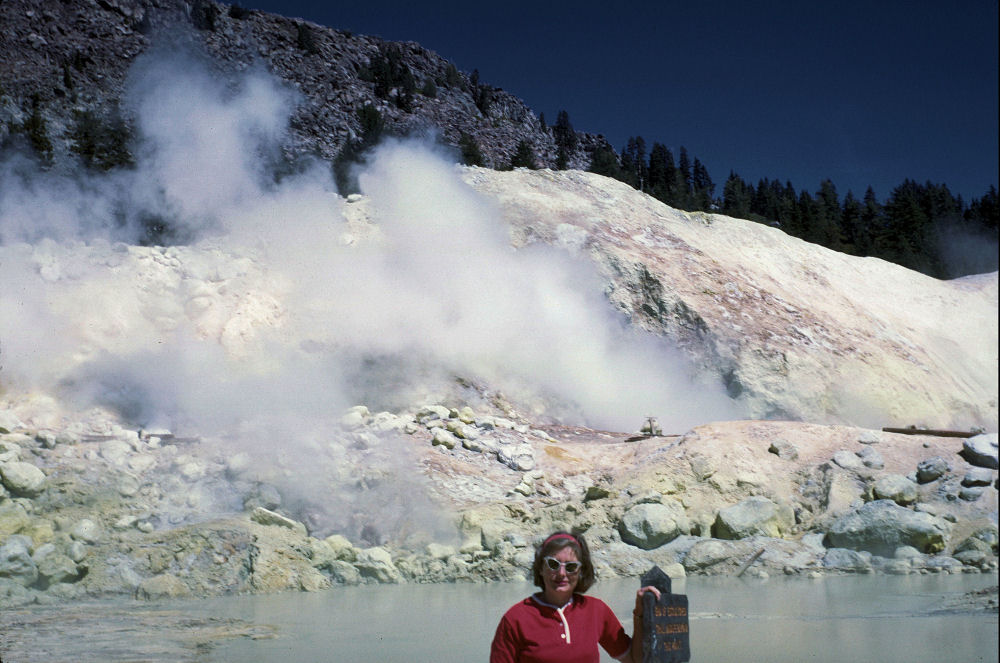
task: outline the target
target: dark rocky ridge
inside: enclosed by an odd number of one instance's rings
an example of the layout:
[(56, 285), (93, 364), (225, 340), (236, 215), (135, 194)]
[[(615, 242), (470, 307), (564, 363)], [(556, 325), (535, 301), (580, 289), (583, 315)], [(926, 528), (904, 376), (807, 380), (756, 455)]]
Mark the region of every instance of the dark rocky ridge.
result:
[[(261, 66), (301, 93), (301, 102), (291, 118), (289, 135), (284, 148), (286, 156), (314, 155), (332, 161), (347, 141), (362, 134), (357, 111), (369, 103), (379, 110), (389, 131), (399, 134), (435, 130), (443, 141), (456, 147), (463, 132), (477, 141), (487, 166), (500, 167), (509, 163), (521, 139), (531, 144), (539, 167), (554, 167), (558, 153), (551, 128), (543, 127), (538, 117), (520, 100), (498, 88), (480, 83), (478, 90), (488, 90), (492, 100), (485, 116), (475, 104), (475, 89), (468, 73), (458, 73), (447, 60), (413, 42), (397, 44), (403, 62), (417, 85), (409, 113), (394, 102), (399, 89), (390, 90), (387, 99), (377, 96), (374, 83), (362, 79), (363, 72), (391, 43), (379, 38), (359, 35), (290, 18), (204, 0), (8, 0), (0, 4), (0, 140), (5, 139), (31, 116), (35, 104), (43, 116), (55, 163), (67, 161), (70, 143), (66, 136), (76, 112), (89, 111), (108, 118), (121, 103), (128, 71), (138, 56), (156, 47), (178, 48), (187, 44), (206, 54), (217, 71), (230, 74)], [(578, 145), (568, 159), (568, 168), (585, 168), (595, 146), (607, 144), (603, 137), (577, 132)], [(430, 81), (436, 89), (434, 96), (421, 93)]]

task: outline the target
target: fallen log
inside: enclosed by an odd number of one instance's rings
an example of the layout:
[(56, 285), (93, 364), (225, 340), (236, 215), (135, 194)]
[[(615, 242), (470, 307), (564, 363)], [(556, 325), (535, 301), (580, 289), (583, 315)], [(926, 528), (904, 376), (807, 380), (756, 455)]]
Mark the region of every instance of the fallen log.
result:
[(736, 577), (741, 577), (752, 564), (765, 552), (765, 548), (761, 548), (744, 563), (739, 569), (736, 574)]
[(978, 432), (961, 431), (949, 430), (923, 429), (912, 427), (902, 428), (886, 427), (882, 427), (883, 432), (897, 433), (911, 435), (924, 435), (938, 437), (971, 438), (981, 433)]

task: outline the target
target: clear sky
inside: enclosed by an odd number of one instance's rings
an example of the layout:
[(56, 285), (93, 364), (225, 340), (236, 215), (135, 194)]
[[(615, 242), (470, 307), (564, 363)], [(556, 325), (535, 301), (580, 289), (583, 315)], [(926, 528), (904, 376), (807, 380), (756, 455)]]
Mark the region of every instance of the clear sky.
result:
[(557, 2), (510, 0), (499, 2), (245, 0), (238, 4), (396, 41), (416, 41), (469, 72), (478, 68), (482, 81), (516, 94), (551, 123), (565, 109), (576, 129), (604, 135), (619, 150), (633, 134), (670, 147), (676, 156), (681, 145), (707, 166), (719, 193), (731, 169), (753, 184), (762, 177), (791, 181), (796, 189), (817, 190), (821, 179), (831, 178), (842, 197), (850, 189), (860, 198), (870, 183), (881, 201), (906, 178), (945, 184), (967, 202), (998, 182), (998, 0), (837, 2), (699, 0), (647, 2)]

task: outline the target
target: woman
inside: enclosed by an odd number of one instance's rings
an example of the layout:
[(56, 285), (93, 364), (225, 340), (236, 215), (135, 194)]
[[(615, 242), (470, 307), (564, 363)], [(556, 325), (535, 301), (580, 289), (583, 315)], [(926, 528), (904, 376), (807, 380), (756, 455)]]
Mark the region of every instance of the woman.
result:
[(583, 536), (560, 531), (548, 536), (536, 550), (533, 568), (534, 583), (543, 590), (512, 606), (500, 621), (491, 648), (490, 663), (597, 663), (599, 659), (598, 643), (618, 661), (637, 663), (642, 662), (642, 635), (643, 593), (652, 592), (659, 600), (660, 594), (655, 587), (643, 587), (637, 591), (634, 612), (634, 637), (630, 639), (619, 621), (609, 607), (599, 599), (583, 595), (596, 580), (589, 549)]

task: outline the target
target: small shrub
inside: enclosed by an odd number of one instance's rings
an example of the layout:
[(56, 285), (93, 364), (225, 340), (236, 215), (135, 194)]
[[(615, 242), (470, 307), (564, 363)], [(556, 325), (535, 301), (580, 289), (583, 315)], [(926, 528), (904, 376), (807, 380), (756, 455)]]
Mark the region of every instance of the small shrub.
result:
[(219, 8), (207, 0), (195, 0), (191, 9), (191, 19), (193, 24), (197, 29), (214, 32), (216, 28), (216, 21), (220, 13)]
[(252, 13), (252, 11), (243, 7), (238, 4), (235, 4), (230, 7), (228, 14), (231, 18), (238, 20), (243, 20), (249, 17)]
[(484, 159), (481, 150), (476, 140), (470, 134), (463, 132), (460, 137), (459, 144), (463, 164), (471, 166), (484, 166)]
[(425, 80), (424, 84), (421, 89), (421, 94), (426, 97), (431, 98), (436, 98), (437, 94), (437, 87), (435, 83), (432, 79), (429, 78)]
[(310, 25), (303, 23), (297, 23), (297, 38), (296, 42), (299, 48), (311, 55), (320, 53), (319, 43), (315, 31)]

